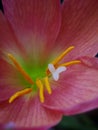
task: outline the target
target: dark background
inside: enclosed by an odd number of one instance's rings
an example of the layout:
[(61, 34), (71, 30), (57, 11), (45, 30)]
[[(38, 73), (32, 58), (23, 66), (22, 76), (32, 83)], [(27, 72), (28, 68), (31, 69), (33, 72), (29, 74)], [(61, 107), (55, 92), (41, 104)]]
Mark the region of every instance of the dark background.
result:
[[(89, 112), (82, 114), (81, 114), (74, 116), (64, 116), (61, 122), (56, 126), (51, 129), (52, 130), (98, 130), (98, 110), (96, 109), (97, 110), (93, 110)], [(0, 9), (3, 11), (2, 3), (1, 0), (0, 1)], [(96, 54), (96, 57), (98, 57), (98, 54)], [(63, 0), (60, 1), (63, 2)]]

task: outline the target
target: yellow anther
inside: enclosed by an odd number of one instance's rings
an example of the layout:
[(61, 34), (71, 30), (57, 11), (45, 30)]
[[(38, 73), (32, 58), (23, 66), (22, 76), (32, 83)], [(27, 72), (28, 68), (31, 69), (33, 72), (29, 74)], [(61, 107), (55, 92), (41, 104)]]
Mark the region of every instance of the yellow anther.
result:
[(44, 87), (42, 81), (39, 79), (37, 79), (36, 82), (36, 84), (39, 90), (39, 94), (40, 102), (43, 103), (44, 103)]
[(8, 56), (10, 59), (14, 64), (18, 70), (23, 76), (30, 84), (34, 84), (31, 78), (24, 70), (15, 58), (12, 54), (8, 54)]
[(30, 93), (32, 90), (32, 88), (26, 88), (26, 89), (19, 91), (12, 95), (9, 100), (9, 103), (11, 103), (17, 98), (26, 94)]
[(48, 77), (45, 77), (44, 80), (45, 86), (49, 94), (53, 93), (52, 92), (49, 82), (49, 81)]
[(72, 60), (74, 61), (67, 62), (60, 65), (58, 66), (65, 66), (65, 67), (75, 64), (81, 63), (81, 61), (79, 60)]
[(71, 46), (68, 48), (60, 55), (53, 61), (51, 62), (54, 66), (55, 65), (64, 58), (65, 55), (69, 53), (73, 48), (74, 50), (74, 46)]

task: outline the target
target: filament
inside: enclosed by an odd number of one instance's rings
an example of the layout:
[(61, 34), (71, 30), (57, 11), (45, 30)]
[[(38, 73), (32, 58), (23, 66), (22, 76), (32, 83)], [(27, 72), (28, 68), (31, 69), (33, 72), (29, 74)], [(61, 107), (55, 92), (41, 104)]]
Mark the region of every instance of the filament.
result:
[(12, 54), (8, 54), (8, 56), (10, 59), (14, 64), (18, 70), (23, 76), (30, 84), (34, 84), (31, 78), (24, 70), (15, 58)]
[(39, 94), (40, 102), (43, 103), (44, 101), (44, 88), (42, 83), (40, 79), (37, 79), (36, 82), (36, 84), (39, 90)]
[(49, 82), (48, 76), (47, 75), (44, 79), (46, 89), (50, 95), (52, 92)]
[(69, 53), (73, 48), (74, 50), (74, 46), (71, 46), (68, 48), (55, 59), (52, 61), (52, 64), (56, 65), (57, 63), (63, 59), (65, 55)]
[(79, 60), (75, 60), (68, 62), (58, 65), (61, 66), (65, 66), (65, 67), (75, 64), (81, 63), (81, 61)]
[(30, 93), (32, 90), (32, 88), (26, 88), (26, 89), (19, 91), (12, 95), (9, 100), (9, 103), (11, 103), (17, 98), (26, 94)]

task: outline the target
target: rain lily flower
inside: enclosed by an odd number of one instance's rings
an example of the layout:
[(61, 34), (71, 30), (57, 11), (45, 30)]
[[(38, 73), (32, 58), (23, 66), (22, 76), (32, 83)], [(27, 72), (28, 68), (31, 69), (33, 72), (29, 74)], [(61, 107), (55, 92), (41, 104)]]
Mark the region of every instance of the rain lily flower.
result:
[(14, 122), (16, 127), (24, 127), (43, 128), (48, 128), (58, 123), (61, 119), (63, 115), (71, 115), (81, 113), (98, 107), (98, 59), (92, 57), (97, 53), (98, 49), (98, 0), (65, 0), (62, 5), (61, 5), (59, 0), (2, 0), (4, 9), (4, 15), (0, 11), (0, 123), (2, 124), (12, 122)]

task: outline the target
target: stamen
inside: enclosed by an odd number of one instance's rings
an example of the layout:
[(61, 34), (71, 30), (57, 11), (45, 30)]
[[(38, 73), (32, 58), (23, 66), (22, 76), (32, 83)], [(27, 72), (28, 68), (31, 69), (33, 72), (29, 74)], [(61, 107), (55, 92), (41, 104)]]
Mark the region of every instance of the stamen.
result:
[(53, 65), (55, 65), (64, 58), (65, 55), (69, 53), (73, 48), (74, 50), (74, 46), (70, 46), (70, 47), (66, 49), (68, 50), (66, 50), (53, 61), (52, 62)]
[(39, 97), (42, 104), (44, 101), (44, 88), (42, 83), (41, 80), (37, 79), (36, 82), (36, 84), (39, 90)]
[(12, 54), (8, 54), (8, 56), (10, 59), (14, 64), (18, 70), (23, 76), (30, 84), (34, 84), (31, 78), (24, 70), (15, 58)]
[(58, 66), (65, 66), (65, 67), (75, 64), (81, 63), (81, 61), (79, 60), (75, 60), (73, 61), (67, 62), (60, 65)]
[(47, 76), (44, 78), (45, 86), (49, 94), (53, 93), (52, 92), (49, 82), (48, 76)]
[(26, 88), (26, 89), (19, 91), (12, 95), (9, 100), (9, 103), (11, 103), (17, 98), (26, 94), (30, 93), (32, 90), (32, 88)]

